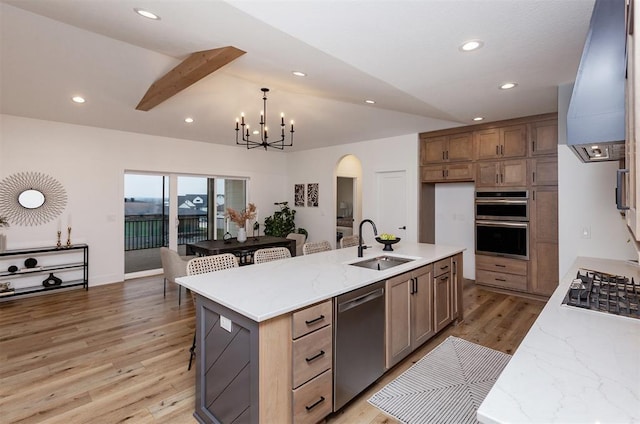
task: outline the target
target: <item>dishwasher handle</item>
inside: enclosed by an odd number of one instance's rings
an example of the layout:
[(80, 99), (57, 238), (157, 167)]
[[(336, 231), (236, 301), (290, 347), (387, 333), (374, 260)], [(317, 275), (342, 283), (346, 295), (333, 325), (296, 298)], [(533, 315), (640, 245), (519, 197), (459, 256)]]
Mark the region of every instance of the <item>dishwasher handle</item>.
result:
[(338, 304), (338, 313), (346, 312), (348, 310), (359, 306), (363, 304), (378, 298), (384, 295), (384, 288), (380, 288), (367, 293), (362, 295), (351, 300)]

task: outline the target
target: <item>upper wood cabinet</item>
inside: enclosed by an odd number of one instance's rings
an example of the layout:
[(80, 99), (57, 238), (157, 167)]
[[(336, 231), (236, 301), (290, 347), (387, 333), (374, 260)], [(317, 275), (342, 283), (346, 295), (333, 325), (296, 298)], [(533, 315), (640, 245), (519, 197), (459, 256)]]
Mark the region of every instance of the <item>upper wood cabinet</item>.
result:
[(520, 160), (497, 161), (483, 162), (476, 163), (476, 187), (522, 187), (527, 186), (527, 159)]
[(421, 182), (432, 182), (437, 183), (437, 182), (460, 181), (473, 181), (474, 177), (474, 164), (471, 162), (462, 162), (458, 163), (444, 164), (424, 166), (421, 167)]
[(546, 121), (541, 121), (530, 124), (531, 149), (531, 153), (533, 156), (557, 154), (558, 138), (558, 129), (557, 120), (550, 120)]
[(474, 132), (475, 142), (475, 159), (480, 160), (484, 160), (504, 158), (527, 157), (527, 124), (522, 124), (503, 127), (481, 130)]
[(465, 161), (471, 161), (473, 158), (473, 133), (471, 132), (433, 137), (426, 137), (421, 139), (421, 164), (430, 164), (446, 162)]
[(533, 186), (552, 185), (557, 186), (558, 182), (558, 166), (557, 155), (552, 157), (543, 157), (530, 160), (531, 180), (531, 185)]

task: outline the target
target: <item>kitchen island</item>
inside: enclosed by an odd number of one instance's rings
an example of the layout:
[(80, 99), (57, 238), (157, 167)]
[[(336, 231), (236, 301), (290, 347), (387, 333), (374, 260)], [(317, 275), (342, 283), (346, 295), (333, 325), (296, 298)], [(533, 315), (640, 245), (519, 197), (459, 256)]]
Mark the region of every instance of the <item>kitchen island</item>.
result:
[(619, 261), (590, 258), (578, 258), (571, 269), (563, 279), (478, 410), (477, 419), (484, 424), (509, 423), (640, 423), (640, 319), (626, 317), (564, 305), (562, 301), (579, 269), (586, 269), (634, 278), (636, 283), (640, 282), (640, 272), (637, 264)]
[[(394, 336), (393, 345), (400, 346), (393, 351), (406, 356), (417, 345), (413, 324), (419, 315), (421, 320), (415, 327), (424, 333), (424, 318), (433, 329), (420, 342), (435, 334), (438, 325), (462, 318), (461, 296), (462, 248), (402, 241), (394, 246), (394, 252), (383, 252), (381, 244), (365, 250), (364, 258), (357, 258), (357, 247), (341, 249), (212, 273), (179, 278), (176, 282), (196, 292), (196, 410), (194, 416), (201, 422), (229, 421), (259, 423), (281, 423), (316, 422), (332, 411), (332, 368), (333, 300), (338, 296), (381, 281), (394, 281), (392, 303), (387, 296), (387, 310), (395, 317), (389, 325), (413, 326), (405, 332), (413, 338), (409, 351), (402, 351), (404, 341)], [(353, 266), (352, 263), (385, 254), (412, 260), (389, 269), (378, 270)], [(417, 291), (429, 301), (416, 305)]]

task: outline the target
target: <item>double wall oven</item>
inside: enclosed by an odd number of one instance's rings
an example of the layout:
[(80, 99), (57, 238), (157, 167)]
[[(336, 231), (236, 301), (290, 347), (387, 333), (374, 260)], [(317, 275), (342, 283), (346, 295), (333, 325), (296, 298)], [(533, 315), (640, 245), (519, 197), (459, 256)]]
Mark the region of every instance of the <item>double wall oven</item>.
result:
[(523, 190), (515, 191), (477, 191), (475, 198), (475, 233), (476, 253), (529, 260), (529, 200), (528, 191)]

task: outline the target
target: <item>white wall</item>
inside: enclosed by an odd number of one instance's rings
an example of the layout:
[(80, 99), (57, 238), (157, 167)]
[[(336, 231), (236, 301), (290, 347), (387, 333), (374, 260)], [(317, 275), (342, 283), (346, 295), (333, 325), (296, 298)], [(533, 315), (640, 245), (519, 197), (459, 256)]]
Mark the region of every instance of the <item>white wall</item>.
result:
[(466, 249), (463, 253), (463, 274), (464, 278), (475, 280), (475, 230), (474, 221), (475, 217), (474, 208), (475, 185), (471, 182), (465, 183), (452, 183), (436, 184), (435, 191), (435, 243), (465, 247)]
[(293, 186), (297, 183), (319, 183), (319, 208), (297, 207), (296, 224), (307, 229), (309, 233), (309, 239), (313, 241), (328, 240), (335, 245), (336, 176), (338, 163), (343, 156), (351, 154), (359, 159), (362, 169), (361, 191), (362, 195), (362, 218), (376, 220), (377, 207), (376, 178), (376, 172), (399, 171), (406, 171), (408, 199), (407, 204), (409, 219), (404, 237), (409, 241), (417, 241), (418, 181), (418, 135), (413, 134), (402, 136), (292, 153), (288, 155), (287, 171), (288, 175), (287, 200), (293, 204)]
[[(259, 206), (261, 218), (272, 214), (276, 208), (273, 203), (293, 194), (286, 177), (286, 156), (279, 152), (268, 152), (231, 147), (232, 133), (229, 147), (220, 145), (153, 136), (4, 115), (0, 115), (0, 180), (14, 173), (26, 171), (38, 171), (57, 179), (66, 189), (68, 197), (67, 207), (62, 215), (63, 226), (72, 213), (72, 242), (86, 242), (90, 247), (90, 285), (121, 281), (124, 277), (124, 227), (124, 170), (163, 172), (209, 176), (249, 177), (249, 201)], [(44, 225), (28, 227), (14, 225), (7, 229), (8, 249), (54, 245), (56, 240), (57, 219)]]
[[(564, 276), (577, 256), (617, 259), (631, 259), (637, 257), (624, 221), (615, 206), (614, 193), (616, 181), (616, 171), (619, 165), (617, 161), (594, 163), (582, 163), (566, 144), (566, 117), (573, 84), (559, 86), (558, 101), (559, 139), (558, 158), (559, 181), (558, 185), (559, 211), (559, 271), (560, 277)], [(583, 231), (586, 227), (590, 232), (590, 238), (583, 238)]]

